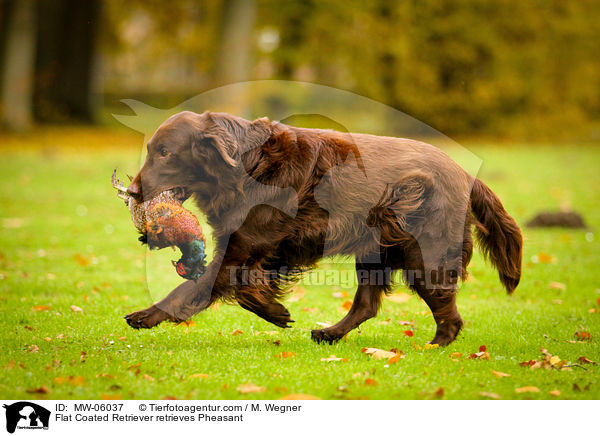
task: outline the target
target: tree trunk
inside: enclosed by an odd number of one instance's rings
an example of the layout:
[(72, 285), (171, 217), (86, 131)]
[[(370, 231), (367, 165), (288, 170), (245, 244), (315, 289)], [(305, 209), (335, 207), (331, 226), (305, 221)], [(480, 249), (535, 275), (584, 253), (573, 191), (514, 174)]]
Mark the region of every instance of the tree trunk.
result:
[(15, 0), (8, 5), (6, 21), (7, 25), (5, 37), (4, 53), (2, 65), (2, 84), (0, 102), (1, 123), (9, 129), (21, 131), (28, 129), (32, 122), (32, 97), (35, 51), (35, 24), (36, 20), (34, 0)]
[[(254, 0), (226, 0), (223, 5), (220, 42), (212, 82), (213, 87), (245, 81), (250, 79), (250, 55), (252, 48), (252, 34), (256, 13)], [(221, 94), (223, 109), (240, 116), (248, 116), (248, 107), (247, 96), (241, 88), (223, 90)]]
[(37, 37), (38, 41), (38, 53), (36, 61), (35, 104), (34, 108), (36, 119), (47, 122), (78, 121), (88, 122), (93, 120), (94, 111), (93, 96), (93, 67), (96, 31), (100, 14), (100, 2), (96, 0), (38, 0), (38, 12), (39, 24)]

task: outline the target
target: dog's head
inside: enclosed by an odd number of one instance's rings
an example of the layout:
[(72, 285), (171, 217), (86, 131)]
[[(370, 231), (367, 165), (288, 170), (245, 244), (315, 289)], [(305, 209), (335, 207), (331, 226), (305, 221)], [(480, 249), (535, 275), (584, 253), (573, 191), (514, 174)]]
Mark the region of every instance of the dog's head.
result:
[(181, 112), (171, 117), (160, 126), (147, 144), (148, 151), (145, 162), (128, 189), (128, 193), (137, 198), (147, 200), (166, 190), (175, 189), (180, 200), (184, 200), (191, 194), (190, 187), (204, 186), (208, 188), (212, 184), (221, 182), (228, 177), (232, 178), (239, 173), (241, 165), (241, 154), (265, 143), (271, 134), (271, 122), (266, 118), (250, 121), (224, 113), (206, 113)]

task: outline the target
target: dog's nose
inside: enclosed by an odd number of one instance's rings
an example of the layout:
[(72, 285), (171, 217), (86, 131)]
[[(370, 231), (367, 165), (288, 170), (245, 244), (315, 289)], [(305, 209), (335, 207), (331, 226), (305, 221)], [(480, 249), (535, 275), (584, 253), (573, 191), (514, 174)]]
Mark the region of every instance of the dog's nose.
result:
[(133, 180), (127, 189), (127, 193), (137, 199), (141, 199), (142, 197), (142, 188), (140, 179), (139, 174), (133, 179)]

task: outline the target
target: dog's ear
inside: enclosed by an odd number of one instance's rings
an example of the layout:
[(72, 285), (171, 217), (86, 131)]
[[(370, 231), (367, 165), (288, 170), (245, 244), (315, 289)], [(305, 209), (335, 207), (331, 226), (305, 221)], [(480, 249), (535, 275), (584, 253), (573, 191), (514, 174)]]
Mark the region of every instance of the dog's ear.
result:
[(237, 163), (234, 157), (235, 157), (237, 150), (237, 146), (233, 138), (223, 130), (222, 132), (214, 132), (212, 128), (210, 133), (203, 135), (196, 140), (192, 147), (192, 156), (196, 159), (201, 158), (201, 149), (211, 148), (216, 150), (226, 164), (232, 167), (236, 167)]
[(265, 143), (272, 134), (271, 122), (266, 117), (258, 119), (254, 121), (250, 121), (224, 113), (205, 113), (208, 123), (200, 134), (196, 144), (191, 151), (195, 154), (203, 147), (210, 147), (216, 150), (222, 158), (228, 165), (233, 167), (237, 166), (237, 159), (242, 154)]

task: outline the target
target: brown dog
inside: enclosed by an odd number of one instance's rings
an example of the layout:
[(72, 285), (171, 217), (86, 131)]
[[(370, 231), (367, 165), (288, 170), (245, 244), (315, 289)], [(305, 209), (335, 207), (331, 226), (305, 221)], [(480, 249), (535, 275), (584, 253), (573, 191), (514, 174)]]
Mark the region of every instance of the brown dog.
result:
[(253, 122), (226, 114), (182, 112), (168, 119), (149, 141), (146, 161), (128, 189), (130, 195), (148, 199), (169, 188), (182, 188), (187, 196), (192, 195), (213, 229), (215, 238), (215, 257), (200, 280), (183, 282), (160, 303), (126, 316), (127, 322), (134, 328), (150, 328), (165, 320), (179, 321), (187, 319), (218, 299), (235, 300), (244, 308), (282, 328), (292, 322), (288, 310), (278, 301), (284, 296), (283, 285), (323, 257), (336, 254), (355, 256), (358, 286), (352, 307), (346, 316), (333, 327), (312, 331), (313, 340), (332, 343), (377, 313), (383, 293), (390, 292), (391, 272), (402, 268), (404, 281), (423, 298), (433, 313), (438, 328), (432, 343), (447, 345), (455, 339), (463, 324), (455, 303), (458, 279), (465, 277), (473, 246), (470, 227), (474, 225), (483, 252), (498, 270), (501, 281), (509, 294), (518, 286), (521, 272), (522, 238), (519, 228), (490, 189), (480, 181), (467, 173), (439, 149), (425, 143), (403, 139), (292, 127), (263, 118)]

